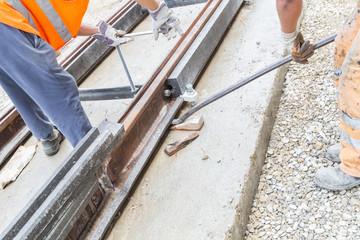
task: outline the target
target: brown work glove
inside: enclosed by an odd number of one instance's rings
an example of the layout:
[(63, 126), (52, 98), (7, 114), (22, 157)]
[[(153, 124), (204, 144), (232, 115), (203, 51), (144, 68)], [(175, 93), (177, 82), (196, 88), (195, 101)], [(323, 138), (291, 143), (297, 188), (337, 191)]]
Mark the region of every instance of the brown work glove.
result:
[(315, 44), (310, 44), (310, 42), (308, 41), (304, 41), (304, 39), (301, 33), (299, 32), (297, 35), (295, 40), (294, 43), (292, 54), (293, 61), (298, 62), (296, 63), (307, 64), (308, 62), (308, 60), (307, 59), (311, 57), (314, 53)]

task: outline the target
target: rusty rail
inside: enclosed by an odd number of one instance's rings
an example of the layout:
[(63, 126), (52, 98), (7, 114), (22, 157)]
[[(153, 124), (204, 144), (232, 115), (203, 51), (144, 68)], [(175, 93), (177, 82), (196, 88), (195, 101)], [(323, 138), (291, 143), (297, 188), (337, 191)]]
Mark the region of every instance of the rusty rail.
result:
[[(222, 24), (228, 25), (241, 5), (242, 1), (231, 1), (213, 0), (208, 3), (181, 39), (161, 65), (161, 66), (143, 87), (118, 122), (125, 124), (125, 134), (120, 142), (113, 151), (107, 164), (106, 172), (115, 186), (120, 192), (116, 191), (108, 198), (112, 199), (108, 206), (101, 211), (101, 217), (93, 226), (93, 230), (88, 233), (87, 238), (94, 240), (101, 239), (105, 237), (113, 219), (125, 202), (138, 177), (153, 153), (157, 145), (182, 103), (182, 99), (171, 100), (164, 98), (163, 95), (164, 89), (167, 89), (166, 81), (176, 66), (202, 30), (221, 3), (226, 2), (227, 9), (222, 12), (222, 23), (214, 23), (214, 25), (222, 25), (223, 32), (219, 31), (219, 41), (225, 30)], [(216, 45), (212, 47), (210, 45), (208, 49), (211, 53), (215, 48)]]
[[(151, 138), (151, 137), (156, 130), (156, 126), (161, 122), (165, 115), (160, 112), (165, 108), (170, 109), (173, 102), (168, 102), (170, 101), (162, 96), (165, 89), (164, 83), (171, 72), (199, 33), (218, 5), (222, 0), (215, 1), (209, 1), (202, 11), (182, 37), (158, 69), (143, 87), (136, 96), (134, 100), (119, 120), (119, 122), (124, 124), (126, 132), (122, 140), (113, 151), (112, 156), (112, 160), (110, 163), (110, 167), (115, 175), (121, 174), (125, 165), (132, 163), (138, 159), (143, 151), (142, 149)], [(132, 148), (135, 151), (125, 151)]]

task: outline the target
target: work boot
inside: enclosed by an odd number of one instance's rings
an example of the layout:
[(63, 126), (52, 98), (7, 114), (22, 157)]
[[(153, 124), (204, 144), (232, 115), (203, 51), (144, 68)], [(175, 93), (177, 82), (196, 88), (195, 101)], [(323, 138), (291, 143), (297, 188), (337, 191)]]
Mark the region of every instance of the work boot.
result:
[(336, 163), (340, 163), (341, 161), (339, 157), (340, 153), (340, 143), (336, 144), (335, 144), (331, 146), (330, 146), (325, 154), (326, 159)]
[(41, 140), (43, 148), (44, 153), (49, 156), (55, 155), (59, 150), (61, 141), (65, 138), (63, 136), (58, 130), (54, 129), (54, 137), (50, 140)]
[(347, 174), (342, 171), (338, 165), (337, 167), (333, 167), (323, 168), (319, 170), (318, 171), (315, 175), (315, 179), (314, 177), (315, 182), (319, 187), (334, 191), (339, 190), (344, 190), (352, 188), (358, 185), (360, 185), (360, 177), (354, 177)]

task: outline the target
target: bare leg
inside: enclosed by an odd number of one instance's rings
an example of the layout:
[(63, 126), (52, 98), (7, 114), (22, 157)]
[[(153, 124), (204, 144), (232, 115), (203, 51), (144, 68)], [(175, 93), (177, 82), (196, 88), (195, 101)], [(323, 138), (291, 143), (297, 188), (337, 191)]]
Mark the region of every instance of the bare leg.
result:
[(282, 33), (283, 32), (287, 34), (295, 32), (298, 20), (301, 14), (302, 8), (302, 0), (276, 0), (276, 5), (280, 21)]

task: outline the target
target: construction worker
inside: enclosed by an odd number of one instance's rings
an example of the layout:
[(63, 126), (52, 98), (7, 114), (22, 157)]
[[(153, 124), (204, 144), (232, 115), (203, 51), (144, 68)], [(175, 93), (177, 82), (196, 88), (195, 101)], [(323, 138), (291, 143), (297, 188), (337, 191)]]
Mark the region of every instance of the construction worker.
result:
[[(341, 130), (340, 139), (340, 145), (335, 145), (330, 147), (326, 156), (330, 160), (334, 162), (341, 162), (339, 166), (335, 167), (321, 168), (315, 175), (315, 183), (319, 186), (331, 190), (345, 190), (360, 185), (360, 84), (360, 36), (359, 32), (360, 22), (360, 0), (358, 0), (354, 10), (338, 35), (335, 40), (334, 62), (335, 70), (335, 84), (339, 89), (339, 93), (338, 104), (340, 112), (340, 126)], [(306, 59), (313, 54), (301, 56), (302, 52), (311, 52), (306, 48), (311, 48), (311, 44), (301, 48), (301, 42), (305, 43), (296, 28), (302, 5), (302, 0), (277, 0), (277, 7), (284, 38), (287, 45), (293, 45), (293, 60), (300, 63), (307, 63)], [(284, 36), (284, 30), (287, 35)]]
[[(40, 0), (36, 1), (30, 0), (0, 0), (0, 34), (1, 38), (0, 45), (0, 84), (10, 98), (35, 137), (41, 139), (45, 154), (52, 155), (58, 151), (63, 134), (73, 146), (77, 145), (91, 128), (91, 124), (79, 100), (78, 88), (74, 79), (70, 74), (63, 70), (56, 60), (55, 52), (74, 36), (79, 35), (90, 35), (112, 47), (133, 40), (129, 38), (121, 37), (125, 32), (113, 28), (103, 21), (97, 26), (82, 25), (81, 22), (87, 8), (88, 0)], [(139, 0), (138, 3), (148, 9), (153, 19), (154, 39), (158, 38), (160, 28), (165, 28), (169, 30), (165, 35), (170, 38), (181, 32), (178, 18), (174, 16), (164, 2), (160, 3), (155, 0)]]

